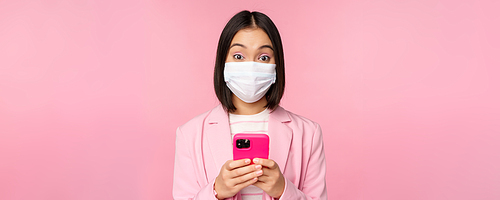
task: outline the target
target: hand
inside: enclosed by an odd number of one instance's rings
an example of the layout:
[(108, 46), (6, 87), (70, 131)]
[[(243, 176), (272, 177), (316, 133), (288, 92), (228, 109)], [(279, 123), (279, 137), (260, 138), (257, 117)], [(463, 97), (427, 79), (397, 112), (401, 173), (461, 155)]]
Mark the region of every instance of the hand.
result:
[(215, 181), (214, 188), (217, 193), (217, 198), (220, 199), (228, 198), (233, 196), (239, 192), (242, 189), (257, 182), (259, 176), (263, 175), (262, 165), (256, 164), (250, 164), (250, 159), (235, 160), (237, 161), (229, 160), (221, 167), (220, 172)]
[(256, 165), (261, 165), (264, 167), (262, 168), (263, 174), (258, 177), (258, 181), (252, 185), (254, 185), (260, 188), (269, 195), (275, 198), (280, 198), (284, 190), (285, 184), (285, 180), (279, 168), (278, 164), (274, 161), (270, 159), (255, 158), (253, 161)]

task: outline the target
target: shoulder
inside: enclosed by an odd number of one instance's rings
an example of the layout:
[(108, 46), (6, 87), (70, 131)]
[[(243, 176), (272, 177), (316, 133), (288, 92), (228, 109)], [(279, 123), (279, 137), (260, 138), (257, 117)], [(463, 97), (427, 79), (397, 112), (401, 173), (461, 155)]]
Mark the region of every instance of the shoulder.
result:
[(202, 129), (205, 123), (206, 124), (208, 120), (209, 122), (210, 117), (214, 115), (220, 109), (222, 109), (221, 105), (219, 105), (215, 107), (196, 116), (191, 119), (185, 123), (178, 127), (178, 131), (185, 132), (190, 132), (192, 133)]
[(320, 127), (318, 123), (308, 118), (290, 111), (280, 106), (276, 108), (275, 112), (277, 112), (276, 115), (282, 115), (280, 116), (279, 116), (282, 120), (285, 123), (288, 117), (289, 125), (290, 126), (294, 126), (298, 128), (309, 129), (317, 129)]
[(298, 114), (289, 111), (282, 108), (282, 113), (287, 115), (290, 121), (282, 121), (289, 129), (290, 127), (293, 136), (292, 145), (296, 146), (300, 146), (302, 148), (294, 148), (303, 153), (302, 155), (311, 155), (312, 152), (314, 152), (314, 149), (319, 148), (323, 145), (322, 131), (320, 125), (316, 122), (308, 118)]
[(220, 109), (222, 109), (221, 105), (219, 105), (215, 107), (200, 114), (194, 117), (179, 127), (180, 129), (184, 129), (190, 127), (194, 127), (203, 125), (209, 118), (210, 120), (210, 116), (217, 112)]

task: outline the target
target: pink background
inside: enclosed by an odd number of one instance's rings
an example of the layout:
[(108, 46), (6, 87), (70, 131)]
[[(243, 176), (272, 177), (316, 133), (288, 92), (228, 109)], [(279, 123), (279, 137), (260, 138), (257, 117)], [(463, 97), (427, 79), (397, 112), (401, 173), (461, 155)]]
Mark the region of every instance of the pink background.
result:
[(364, 0), (322, 2), (288, 1), (18, 1), (0, 1), (0, 199), (65, 199), (171, 199), (175, 128), (195, 116), (217, 105), (212, 83), (213, 67), (218, 37), (229, 18), (240, 10), (246, 9), (264, 12), (273, 19), (281, 33), (285, 51), (287, 86), (282, 107), (322, 124), (327, 160), (327, 186), (330, 199), (459, 199), (500, 199), (500, 103), (499, 86), (500, 18), (498, 1), (368, 1)]

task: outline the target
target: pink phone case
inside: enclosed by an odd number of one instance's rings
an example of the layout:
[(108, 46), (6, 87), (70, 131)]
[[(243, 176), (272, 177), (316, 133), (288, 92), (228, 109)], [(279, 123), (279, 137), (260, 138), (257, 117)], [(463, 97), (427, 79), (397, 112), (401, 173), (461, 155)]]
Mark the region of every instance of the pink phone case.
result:
[[(237, 160), (247, 158), (251, 159), (253, 164), (253, 158), (263, 158), (268, 159), (269, 151), (269, 136), (265, 134), (248, 134), (240, 133), (234, 135), (233, 142), (233, 160)], [(240, 149), (238, 146), (238, 139), (240, 144)], [(248, 145), (246, 140), (250, 141)], [(241, 148), (242, 146), (245, 148)]]

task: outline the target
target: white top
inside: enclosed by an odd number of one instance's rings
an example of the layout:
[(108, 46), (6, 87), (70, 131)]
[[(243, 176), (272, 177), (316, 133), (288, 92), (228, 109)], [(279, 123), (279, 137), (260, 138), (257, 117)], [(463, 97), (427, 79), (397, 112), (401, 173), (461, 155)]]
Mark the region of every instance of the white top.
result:
[[(256, 134), (268, 134), (268, 123), (270, 110), (266, 108), (265, 110), (257, 114), (251, 115), (238, 115), (229, 113), (229, 121), (231, 134), (233, 139), (235, 134), (239, 133)], [(262, 200), (263, 194), (263, 190), (253, 185), (250, 185), (240, 191), (243, 200)]]

